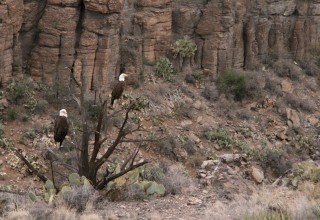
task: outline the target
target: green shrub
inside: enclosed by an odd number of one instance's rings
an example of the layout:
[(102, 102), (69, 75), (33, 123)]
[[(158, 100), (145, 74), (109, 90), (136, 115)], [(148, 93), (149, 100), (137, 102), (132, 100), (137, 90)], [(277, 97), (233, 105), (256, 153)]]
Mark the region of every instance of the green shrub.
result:
[(16, 119), (17, 119), (18, 115), (18, 112), (14, 109), (10, 108), (9, 110), (8, 108), (7, 116), (8, 114), (8, 119), (12, 121)]
[(30, 113), (35, 114), (41, 114), (46, 112), (48, 107), (48, 102), (45, 100), (39, 99), (41, 100), (32, 99), (31, 98), (25, 106), (28, 110)]
[(94, 104), (90, 104), (88, 107), (87, 111), (89, 118), (93, 120), (97, 120), (102, 109), (102, 106), (100, 105)]
[(167, 57), (163, 56), (157, 60), (155, 67), (156, 75), (168, 81), (172, 81), (172, 77), (175, 73), (173, 66), (171, 62)]
[(4, 129), (5, 131), (5, 126), (1, 123), (3, 122), (0, 122), (0, 139), (4, 138), (5, 134)]
[(197, 49), (197, 47), (195, 43), (187, 36), (186, 36), (182, 39), (178, 39), (175, 43), (175, 47), (173, 53), (174, 51), (174, 57), (181, 56), (179, 57), (186, 58), (192, 57), (194, 56)]
[(18, 104), (19, 101), (26, 96), (26, 92), (27, 90), (25, 86), (24, 85), (13, 82), (8, 85), (8, 94), (11, 101), (12, 99), (13, 103)]
[(26, 137), (31, 140), (34, 140), (35, 139), (37, 134), (36, 133), (35, 129), (30, 129), (26, 131), (25, 136)]
[(241, 74), (237, 73), (233, 71), (229, 71), (219, 76), (217, 80), (217, 86), (220, 92), (228, 94), (232, 94), (234, 98), (234, 100), (239, 101), (241, 101), (245, 96), (247, 91), (246, 86), (247, 81), (245, 76)]
[(205, 139), (206, 137), (209, 141), (217, 143), (220, 146), (226, 148), (231, 148), (237, 145), (237, 141), (233, 139), (225, 129), (217, 129), (213, 130), (205, 131), (204, 133)]

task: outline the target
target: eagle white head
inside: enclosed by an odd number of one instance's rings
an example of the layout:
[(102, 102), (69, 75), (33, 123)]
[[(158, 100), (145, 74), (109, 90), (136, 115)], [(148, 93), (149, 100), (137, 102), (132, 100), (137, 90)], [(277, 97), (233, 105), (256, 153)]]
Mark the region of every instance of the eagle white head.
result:
[(61, 116), (68, 117), (66, 109), (61, 109), (59, 112), (59, 116)]
[(129, 76), (125, 73), (121, 73), (123, 74), (120, 74), (119, 79), (119, 81), (125, 81), (125, 77)]

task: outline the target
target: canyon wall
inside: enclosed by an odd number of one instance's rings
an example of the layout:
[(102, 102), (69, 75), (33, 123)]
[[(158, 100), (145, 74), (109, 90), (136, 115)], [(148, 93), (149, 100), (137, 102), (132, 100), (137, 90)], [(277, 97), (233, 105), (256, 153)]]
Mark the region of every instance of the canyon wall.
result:
[(310, 48), (320, 47), (320, 0), (42, 0), (0, 0), (0, 86), (5, 86), (14, 78), (23, 74), (29, 74), (35, 79), (59, 87), (69, 85), (71, 71), (77, 80), (82, 80), (88, 90), (98, 91), (105, 91), (118, 74), (120, 64), (124, 64), (131, 72), (140, 73), (146, 64), (150, 65), (163, 55), (171, 56), (174, 43), (177, 39), (189, 36), (196, 42), (198, 48), (193, 64), (198, 68), (206, 69), (209, 73), (213, 75), (223, 72), (229, 68), (254, 69), (275, 56), (279, 58), (291, 58), (299, 62), (303, 59)]

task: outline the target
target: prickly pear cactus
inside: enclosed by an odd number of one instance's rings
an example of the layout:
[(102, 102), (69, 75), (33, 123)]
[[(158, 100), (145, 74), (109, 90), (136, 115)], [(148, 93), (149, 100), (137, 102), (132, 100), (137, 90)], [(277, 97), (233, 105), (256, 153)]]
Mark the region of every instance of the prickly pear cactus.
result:
[(31, 201), (36, 202), (37, 201), (36, 196), (33, 192), (29, 192), (29, 194), (28, 195), (31, 200)]
[(147, 195), (156, 195), (163, 196), (165, 193), (165, 187), (161, 184), (155, 183), (157, 182), (152, 182), (151, 184), (146, 191)]
[(56, 194), (56, 192), (53, 182), (51, 180), (47, 180), (45, 184), (45, 187), (46, 191), (44, 195), (45, 201), (49, 203), (50, 204), (52, 204), (53, 199)]
[(71, 186), (80, 186), (81, 184), (81, 179), (79, 174), (77, 173), (73, 173), (69, 175), (69, 182)]

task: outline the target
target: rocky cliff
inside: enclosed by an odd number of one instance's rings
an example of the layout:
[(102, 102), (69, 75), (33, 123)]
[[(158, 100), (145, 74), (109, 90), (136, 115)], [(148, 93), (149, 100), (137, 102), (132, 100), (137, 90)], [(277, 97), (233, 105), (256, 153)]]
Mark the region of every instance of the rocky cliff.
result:
[(14, 77), (26, 73), (36, 79), (52, 85), (68, 85), (71, 68), (78, 80), (82, 72), (88, 90), (105, 90), (109, 82), (113, 80), (119, 69), (119, 64), (123, 62), (130, 71), (138, 73), (143, 71), (144, 64), (153, 62), (162, 55), (170, 56), (173, 43), (179, 38), (188, 35), (196, 42), (198, 49), (194, 60), (195, 67), (206, 69), (213, 75), (224, 71), (228, 68), (236, 68), (253, 69), (258, 67), (267, 60), (275, 57), (280, 58), (291, 58), (297, 61), (302, 61), (309, 49), (320, 45), (320, 0), (41, 0), (0, 0), (0, 82), (3, 87)]

